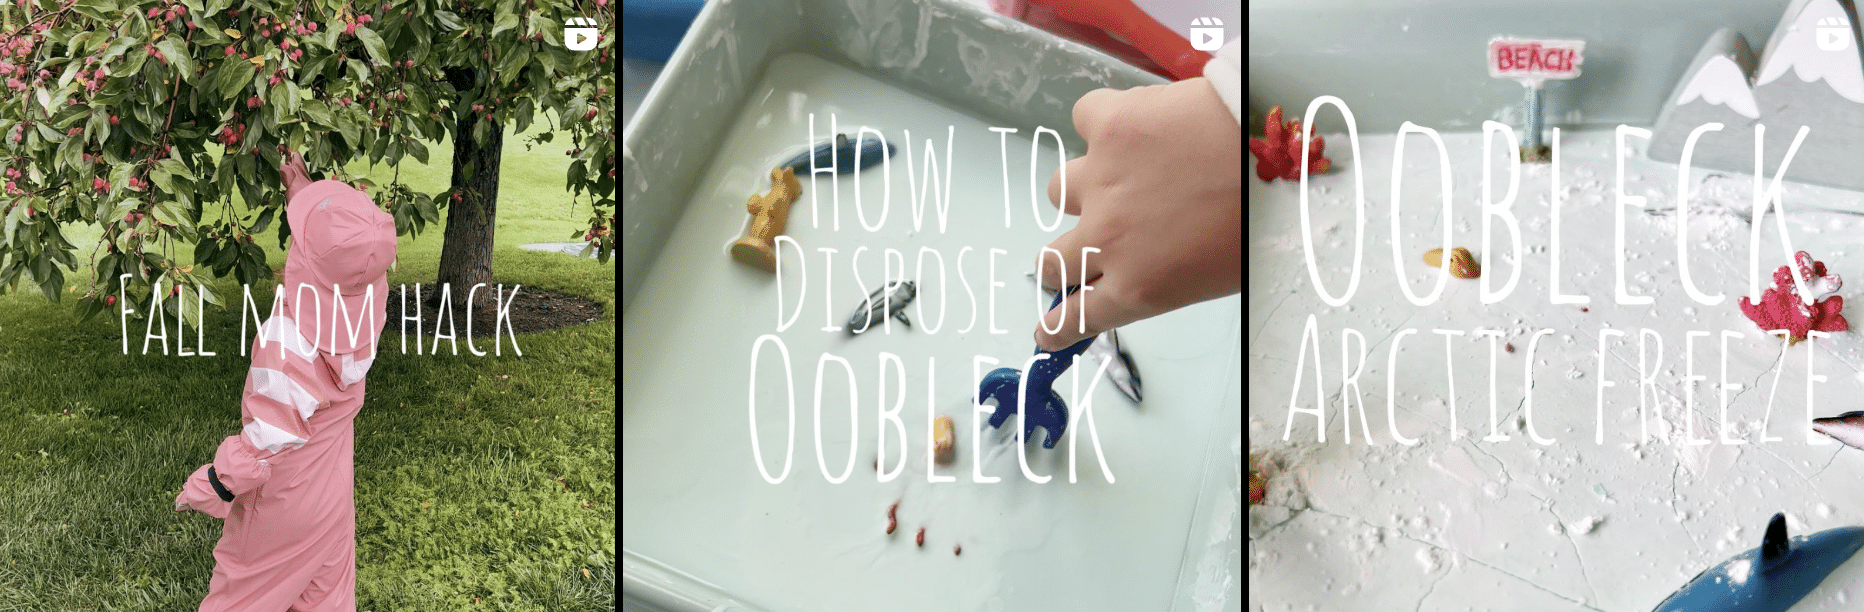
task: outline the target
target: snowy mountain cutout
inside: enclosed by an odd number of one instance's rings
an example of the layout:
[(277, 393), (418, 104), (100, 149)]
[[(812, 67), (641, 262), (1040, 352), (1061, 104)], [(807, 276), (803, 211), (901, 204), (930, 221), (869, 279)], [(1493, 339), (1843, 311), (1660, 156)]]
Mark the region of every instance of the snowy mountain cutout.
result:
[(1690, 159), (1693, 167), (1754, 173), (1754, 130), (1763, 125), (1763, 173), (1772, 173), (1802, 125), (1811, 128), (1785, 175), (1790, 180), (1864, 190), (1864, 172), (1857, 167), (1858, 147), (1864, 146), (1864, 52), (1853, 0), (1793, 0), (1758, 60), (1742, 36), (1725, 27), (1709, 37), (1660, 111), (1647, 153), (1652, 159), (1678, 163), (1690, 133), (1706, 123), (1721, 123), (1722, 130), (1703, 133)]
[(1723, 105), (1748, 118), (1758, 119), (1760, 115), (1747, 76), (1732, 58), (1718, 54), (1709, 60), (1684, 87), (1676, 103), (1680, 105), (1699, 99), (1711, 104)]
[[(1790, 72), (1804, 82), (1823, 81), (1843, 97), (1854, 102), (1864, 103), (1864, 67), (1855, 45), (1851, 45), (1854, 36), (1846, 10), (1835, 0), (1813, 0), (1807, 3), (1783, 35), (1776, 33), (1762, 59), (1762, 69), (1757, 81), (1760, 85), (1772, 83)], [(1835, 37), (1846, 45), (1840, 49), (1827, 49)]]

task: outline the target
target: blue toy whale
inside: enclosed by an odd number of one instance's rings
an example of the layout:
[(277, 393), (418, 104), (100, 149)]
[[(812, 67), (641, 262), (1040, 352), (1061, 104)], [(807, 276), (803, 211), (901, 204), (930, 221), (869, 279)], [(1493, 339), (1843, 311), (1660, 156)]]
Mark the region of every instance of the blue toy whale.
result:
[[(1019, 386), (1026, 382), (1027, 404), (1023, 418), (1023, 441), (1030, 440), (1035, 428), (1040, 426), (1048, 432), (1042, 447), (1052, 450), (1064, 433), (1068, 420), (1068, 410), (1062, 397), (1051, 388), (1053, 381), (1073, 363), (1097, 337), (1090, 336), (1060, 351), (1046, 352), (1037, 347), (1036, 354), (1047, 354), (1049, 358), (1037, 360), (1032, 364), (1025, 380), (1023, 373), (1014, 368), (997, 368), (986, 375), (980, 384), (977, 401), (997, 400), (996, 409), (988, 421), (993, 428), (999, 427), (1012, 415), (1017, 414), (1020, 394)], [(1066, 295), (1073, 293), (1079, 286), (1072, 286), (1066, 291), (1057, 293), (1051, 305), (1051, 310), (1060, 304)]]
[[(820, 144), (808, 151), (800, 153), (779, 165), (778, 170), (787, 167), (794, 169), (799, 178), (805, 178), (814, 168), (833, 169), (838, 174), (848, 174), (870, 167), (895, 154), (896, 146), (882, 139), (873, 137), (863, 137), (856, 141), (850, 141), (845, 134), (837, 134), (832, 141)], [(857, 147), (860, 159), (858, 168), (856, 164)]]
[(1784, 612), (1817, 587), (1830, 573), (1864, 547), (1864, 526), (1840, 527), (1788, 540), (1784, 514), (1776, 513), (1771, 519), (1759, 548), (1747, 551), (1701, 573), (1658, 605), (1654, 612)]

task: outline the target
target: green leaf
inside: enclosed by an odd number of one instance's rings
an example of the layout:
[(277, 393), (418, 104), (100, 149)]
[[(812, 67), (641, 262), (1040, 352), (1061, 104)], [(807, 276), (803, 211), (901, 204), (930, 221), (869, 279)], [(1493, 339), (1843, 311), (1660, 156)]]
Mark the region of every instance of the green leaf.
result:
[(179, 218), (170, 203), (164, 202), (154, 207), (153, 207), (150, 214), (156, 222), (166, 225), (177, 225), (184, 220)]
[(108, 214), (104, 219), (100, 219), (100, 221), (108, 221), (117, 219), (121, 219), (134, 210), (141, 206), (142, 202), (136, 198), (127, 198), (118, 203)]
[(45, 110), (49, 113), (55, 112), (59, 110), (53, 107), (50, 97), (50, 93), (44, 86), (35, 88), (36, 99)]
[(407, 140), (407, 152), (419, 162), (426, 165), (429, 161), (429, 153), (427, 147), (420, 139), (411, 138)]
[[(200, 308), (181, 308), (180, 311), (185, 322), (186, 329), (199, 329), (199, 322)], [(179, 298), (185, 298), (190, 289), (185, 286)]]
[(48, 300), (59, 303), (62, 299), (64, 280), (62, 272), (55, 268), (50, 268), (44, 281), (39, 285)]
[[(534, 106), (532, 100), (528, 97), (524, 97), (517, 101), (514, 117), (515, 123), (515, 133), (523, 133), (529, 126), (532, 122), (534, 113)], [(545, 53), (545, 58), (549, 55)]]
[(24, 214), (26, 206), (15, 205), (11, 208), (6, 217), (4, 223), (4, 232), (5, 244), (14, 244), (14, 239), (18, 224), (25, 218)]
[(315, 77), (322, 76), (327, 67), (331, 65), (338, 57), (333, 54), (316, 54), (315, 58), (302, 65), (298, 73), (300, 82), (307, 84), (315, 81)]
[[(234, 150), (231, 154), (235, 155), (234, 165), (243, 184), (241, 186), (243, 194), (246, 187), (255, 181), (254, 172), (254, 164), (250, 155), (241, 154)], [(250, 206), (255, 205), (250, 200), (246, 203)]]
[[(92, 135), (100, 134), (108, 125), (107, 114), (101, 111), (89, 113), (85, 128), (85, 132), (87, 139)], [(98, 136), (94, 142), (101, 144), (107, 140), (107, 136)]]
[(295, 121), (295, 117), (290, 114), (294, 97), (290, 88), (290, 83), (270, 88), (268, 96), (268, 103), (272, 108), (274, 121), (279, 124)]
[(536, 55), (546, 74), (554, 75), (558, 69), (556, 53), (554, 48), (547, 48), (542, 52)]
[(439, 23), (443, 31), (452, 31), (461, 29), (463, 27), (459, 15), (449, 11), (441, 10), (433, 13), (433, 15)]
[(510, 9), (511, 4), (501, 3), (492, 29), (490, 35), (495, 36), (501, 32), (516, 28), (520, 25), (518, 15)]
[(258, 154), (263, 163), (262, 167), (272, 169), (272, 175), (276, 175), (277, 171), (276, 169), (282, 167), (282, 154), (273, 146), (265, 146), (259, 148)]
[(106, 36), (92, 36), (87, 39), (87, 43), (82, 49), (81, 55), (90, 56), (98, 56), (105, 46), (110, 42)]
[(149, 55), (145, 47), (138, 46), (131, 52), (127, 58), (115, 72), (117, 77), (122, 78), (126, 78), (134, 76), (140, 73)]
[(531, 51), (528, 45), (513, 45), (507, 49), (497, 66), (498, 80), (501, 85), (507, 84), (520, 75), (531, 56)]
[(586, 162), (583, 160), (577, 160), (569, 166), (566, 185), (566, 190), (580, 191), (581, 184), (586, 175)]
[(217, 252), (221, 243), (215, 240), (201, 240), (195, 244), (193, 261), (197, 264), (205, 264), (209, 262)]
[(120, 255), (116, 253), (110, 253), (100, 259), (96, 269), (96, 278), (98, 283), (108, 287), (107, 291), (114, 290), (117, 286), (116, 272)]
[(424, 88), (415, 87), (408, 91), (409, 98), (405, 105), (408, 111), (417, 114), (426, 115), (431, 109), (431, 105)]
[(379, 163), (386, 152), (387, 145), (392, 139), (388, 137), (378, 136), (371, 145), (368, 153), (371, 164)]
[(164, 192), (174, 192), (172, 173), (158, 165), (158, 166), (150, 171), (150, 179), (152, 186)]
[(542, 32), (548, 37), (560, 35), (562, 26), (554, 20), (544, 16), (540, 11), (532, 15), (527, 24), (526, 35)]
[(183, 177), (194, 180), (195, 176), (183, 162), (176, 158), (171, 157), (163, 159), (157, 163), (157, 167), (165, 169), (177, 176)]
[[(260, 115), (257, 120), (248, 124), (249, 129), (246, 137), (242, 143), (242, 149), (249, 151), (261, 143), (267, 142), (266, 135), (276, 133), (271, 128), (275, 126), (270, 120), (269, 116)], [(241, 156), (250, 159), (250, 154)]]
[(363, 44), (368, 53), (377, 65), (386, 65), (390, 62), (383, 39), (366, 25), (358, 25), (356, 29), (356, 36)]
[(304, 102), (302, 106), (303, 113), (311, 124), (321, 128), (334, 128), (332, 116), (328, 106), (321, 100), (313, 99)]
[(178, 72), (183, 81), (192, 83), (195, 75), (195, 67), (193, 61), (187, 53), (185, 44), (175, 34), (170, 34), (155, 45), (165, 58)]
[(248, 84), (254, 78), (256, 71), (249, 62), (239, 61), (225, 61), (215, 70), (216, 74), (214, 80), (221, 97), (232, 98)]
[(416, 210), (425, 221), (432, 223), (437, 223), (440, 219), (439, 214), (431, 198), (424, 194), (420, 194), (414, 200)]
[[(57, 83), (60, 88), (68, 86), (75, 78), (77, 71), (81, 64), (77, 62), (68, 62), (66, 68), (61, 74)], [(81, 37), (90, 34), (90, 31), (77, 35)], [(77, 43), (75, 37), (73, 43)]]
[(51, 224), (46, 234), (49, 239), (46, 243), (57, 250), (56, 254), (70, 269), (76, 269), (77, 262), (74, 256), (67, 251), (76, 247), (63, 237), (58, 225)]
[(118, 193), (127, 189), (128, 180), (134, 167), (132, 164), (116, 164), (109, 167), (110, 170), (106, 179), (112, 184), (111, 193)]
[(118, 57), (133, 46), (137, 45), (137, 41), (125, 36), (120, 37), (116, 37), (115, 41), (102, 56), (100, 63), (107, 64)]
[(81, 139), (67, 139), (60, 145), (56, 154), (61, 167), (75, 169), (81, 165), (83, 152)]
[(348, 59), (345, 64), (351, 72), (350, 78), (361, 80), (368, 80), (371, 74), (369, 68), (361, 61), (354, 59)]
[(221, 243), (226, 245), (218, 249), (213, 257), (212, 264), (215, 268), (215, 274), (218, 276), (224, 276), (227, 269), (233, 266), (240, 254), (241, 250), (236, 243), (232, 244)]
[(337, 128), (351, 149), (358, 149), (363, 145), (359, 126), (356, 120), (354, 111), (339, 114), (336, 118)]
[(121, 10), (116, 0), (81, 0), (73, 8), (81, 13), (107, 23), (121, 20)]
[(248, 231), (255, 234), (262, 233), (267, 229), (272, 221), (277, 210), (277, 208), (268, 207), (260, 213), (256, 222)]
[[(84, 55), (82, 51), (93, 36), (94, 32), (89, 30), (73, 35), (66, 43), (71, 56), (80, 56)], [(47, 62), (46, 66), (56, 65), (50, 62)]]

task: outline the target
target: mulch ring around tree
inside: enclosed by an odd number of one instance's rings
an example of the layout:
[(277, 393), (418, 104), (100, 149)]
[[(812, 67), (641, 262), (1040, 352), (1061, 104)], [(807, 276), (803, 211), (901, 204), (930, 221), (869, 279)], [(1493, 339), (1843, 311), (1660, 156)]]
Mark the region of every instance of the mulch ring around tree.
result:
[[(509, 301), (509, 331), (501, 327), (496, 333), (533, 333), (594, 322), (602, 318), (603, 304), (585, 297), (528, 286), (520, 286), (515, 299), (509, 294), (513, 283), (504, 283), (504, 298)], [(492, 338), (497, 317), (495, 299), (498, 283), (494, 282), (480, 289), (474, 297), (472, 308), (472, 334), (475, 339)], [(422, 336), (435, 333), (440, 311), (437, 286), (424, 282), (419, 291)], [(412, 286), (391, 287), (387, 302), (387, 326), (383, 333), (393, 333), (400, 328), (403, 311), (403, 291), (408, 291), (407, 302), (411, 311), (415, 303)], [(466, 315), (463, 292), (455, 291), (453, 297), (456, 302), (447, 319), (438, 323), (439, 329), (444, 331), (451, 322), (452, 332), (462, 337), (466, 334)]]

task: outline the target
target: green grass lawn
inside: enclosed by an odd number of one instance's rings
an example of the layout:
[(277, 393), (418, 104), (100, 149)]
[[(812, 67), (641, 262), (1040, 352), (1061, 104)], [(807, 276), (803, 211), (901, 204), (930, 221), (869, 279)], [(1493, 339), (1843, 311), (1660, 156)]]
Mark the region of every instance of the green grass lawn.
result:
[[(615, 610), (614, 266), (516, 247), (529, 242), (562, 241), (589, 216), (587, 204), (572, 206), (563, 186), (567, 138), (526, 151), (523, 139), (506, 136), (493, 272), (499, 280), (590, 297), (604, 304), (604, 315), (594, 323), (518, 337), (522, 358), (506, 343), (503, 356), (450, 355), (444, 340), (439, 355), (403, 355), (395, 321), (384, 331), (382, 354), (369, 374), (366, 404), (356, 420), (358, 610)], [(129, 335), (131, 355), (122, 355), (122, 332), (110, 310), (81, 326), (71, 314), (71, 300), (55, 305), (24, 283), (0, 299), (0, 610), (193, 610), (206, 593), (221, 521), (200, 514), (171, 511), (182, 480), (211, 458), (220, 439), (237, 431), (246, 368), (237, 313), (209, 308), (203, 334), (214, 357), (141, 356), (142, 328), (137, 323)], [(444, 228), (431, 226), (417, 239), (402, 238), (390, 284), (433, 282)], [(404, 160), (402, 179), (432, 193), (446, 187), (451, 144), (430, 143), (431, 165)], [(100, 232), (93, 227), (65, 229), (85, 261)], [(213, 288), (230, 305), (238, 304), (240, 291), (230, 276)], [(285, 258), (270, 237), (261, 240), (275, 269)], [(384, 182), (391, 169), (352, 167)], [(271, 288), (253, 288), (262, 310), (270, 304)], [(86, 285), (89, 269), (70, 274), (70, 287)]]

